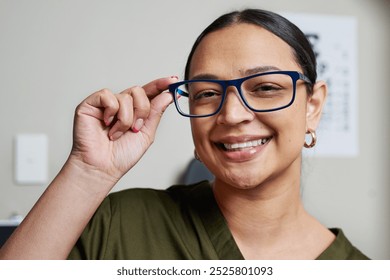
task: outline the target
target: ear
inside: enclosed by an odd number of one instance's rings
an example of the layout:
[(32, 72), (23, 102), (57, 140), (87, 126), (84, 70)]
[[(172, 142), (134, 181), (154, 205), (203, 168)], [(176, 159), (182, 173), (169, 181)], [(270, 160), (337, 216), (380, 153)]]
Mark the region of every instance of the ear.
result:
[(323, 107), (324, 107), (327, 95), (327, 86), (325, 82), (323, 81), (317, 81), (313, 88), (313, 93), (312, 95), (308, 97), (307, 103), (306, 120), (306, 131), (310, 129), (315, 131), (317, 129), (322, 113)]

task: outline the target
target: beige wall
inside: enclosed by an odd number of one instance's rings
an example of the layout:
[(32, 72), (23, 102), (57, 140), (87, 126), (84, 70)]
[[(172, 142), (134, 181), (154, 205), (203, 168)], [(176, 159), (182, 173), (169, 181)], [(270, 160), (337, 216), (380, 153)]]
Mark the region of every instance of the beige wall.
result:
[[(0, 80), (1, 100), (0, 119), (2, 123), (0, 133), (0, 219), (5, 219), (14, 212), (25, 215), (44, 190), (46, 186), (17, 186), (13, 179), (13, 140), (17, 133), (46, 133), (49, 138), (49, 173), (51, 180), (60, 169), (70, 149), (73, 113), (75, 107), (86, 96), (96, 90), (106, 87), (118, 91), (135, 84), (140, 84), (161, 76), (182, 75), (186, 57), (195, 38), (210, 21), (224, 12), (243, 7), (259, 7), (276, 11), (317, 13), (355, 16), (358, 20), (359, 52), (358, 62), (359, 68), (359, 134), (360, 152), (357, 158), (326, 158), (306, 159), (304, 163), (303, 198), (308, 209), (328, 227), (342, 227), (350, 239), (364, 252), (374, 259), (390, 259), (390, 122), (390, 62), (389, 51), (390, 3), (385, 0), (348, 0), (310, 1), (306, 0), (188, 1), (173, 0), (159, 1), (86, 1), (0, 0)], [(193, 147), (188, 120), (180, 117), (172, 106), (167, 112), (160, 126), (155, 144), (135, 168), (116, 186), (115, 190), (130, 187), (147, 187), (164, 188), (175, 182), (192, 156)]]

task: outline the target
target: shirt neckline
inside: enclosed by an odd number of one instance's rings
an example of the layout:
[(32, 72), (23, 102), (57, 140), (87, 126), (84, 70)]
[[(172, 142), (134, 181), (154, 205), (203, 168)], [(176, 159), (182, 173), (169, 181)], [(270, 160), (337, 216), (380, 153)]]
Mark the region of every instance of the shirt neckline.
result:
[[(196, 207), (205, 229), (219, 259), (245, 260), (227, 225), (227, 223), (222, 213), (219, 208), (214, 196), (210, 183), (208, 181), (204, 181), (199, 184), (199, 190), (193, 199), (195, 209)], [(347, 258), (348, 252), (346, 249), (349, 242), (346, 238), (341, 229), (335, 228), (331, 228), (330, 230), (336, 237), (334, 241), (316, 258), (317, 260), (328, 259), (332, 259), (332, 256), (336, 251), (339, 258), (343, 259)]]
[(199, 184), (199, 188), (196, 197), (193, 197), (194, 205), (198, 212), (205, 229), (219, 259), (244, 260), (244, 258), (237, 245), (233, 237), (225, 219), (217, 204), (210, 184), (207, 180)]

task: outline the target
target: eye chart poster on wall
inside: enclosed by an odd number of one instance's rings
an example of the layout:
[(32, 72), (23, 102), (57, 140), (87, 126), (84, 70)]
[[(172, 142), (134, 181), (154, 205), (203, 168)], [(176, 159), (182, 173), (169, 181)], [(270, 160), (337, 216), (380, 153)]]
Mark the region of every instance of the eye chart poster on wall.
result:
[(358, 111), (357, 46), (357, 22), (356, 18), (348, 16), (318, 15), (291, 13), (281, 13), (287, 18), (297, 25), (305, 34), (311, 43), (317, 59), (317, 64), (318, 80), (325, 80), (328, 86), (328, 91), (327, 102), (324, 109), (320, 125), (317, 131), (318, 143), (312, 150), (305, 149), (305, 155), (323, 157), (353, 157), (357, 156), (359, 152), (358, 133)]

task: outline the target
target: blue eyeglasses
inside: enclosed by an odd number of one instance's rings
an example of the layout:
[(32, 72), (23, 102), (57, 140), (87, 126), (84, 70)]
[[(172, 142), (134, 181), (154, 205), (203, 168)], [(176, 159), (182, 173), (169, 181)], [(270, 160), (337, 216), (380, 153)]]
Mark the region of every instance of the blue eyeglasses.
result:
[(175, 83), (169, 86), (169, 91), (173, 94), (175, 106), (180, 114), (187, 117), (207, 117), (215, 115), (221, 110), (226, 96), (227, 88), (232, 86), (236, 88), (239, 95), (246, 107), (255, 112), (269, 112), (283, 109), (290, 106), (294, 102), (295, 98), (297, 81), (302, 80), (306, 83), (311, 85), (313, 83), (304, 75), (296, 71), (275, 71), (271, 72), (260, 73), (242, 78), (230, 80), (214, 80), (204, 79), (188, 80)]

